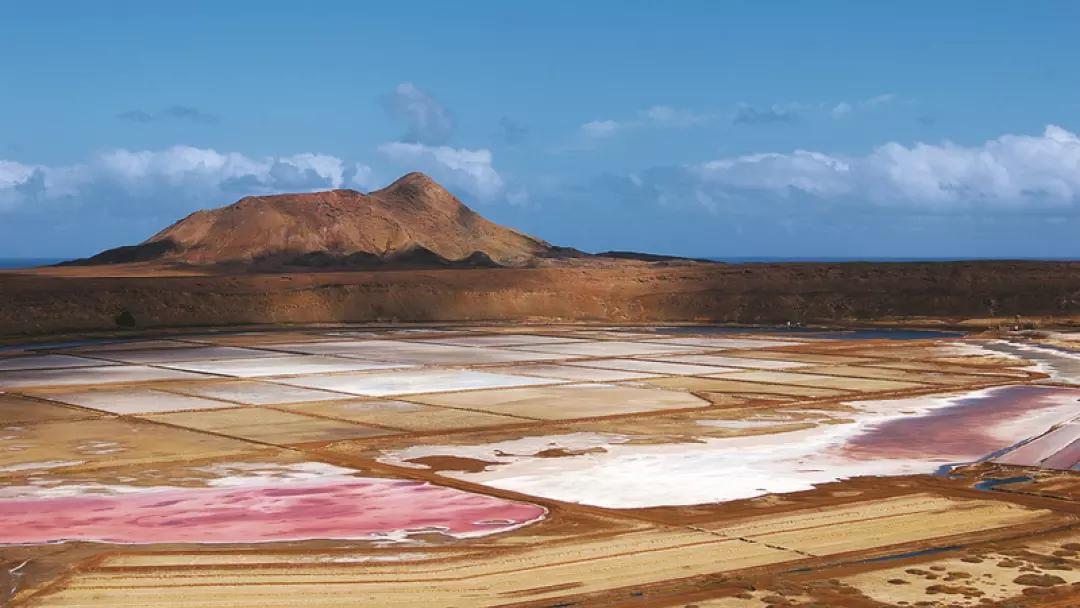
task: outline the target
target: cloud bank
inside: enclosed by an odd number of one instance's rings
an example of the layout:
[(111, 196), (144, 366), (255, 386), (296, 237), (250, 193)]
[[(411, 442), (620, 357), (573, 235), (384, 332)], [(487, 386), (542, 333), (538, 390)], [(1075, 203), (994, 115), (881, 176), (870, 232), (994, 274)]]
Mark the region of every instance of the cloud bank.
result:
[(219, 205), (242, 195), (335, 188), (355, 183), (355, 178), (366, 174), (359, 166), (348, 167), (338, 158), (322, 154), (305, 153), (280, 157), (254, 158), (238, 153), (221, 153), (214, 150), (183, 146), (175, 146), (160, 151), (132, 151), (121, 149), (100, 154), (83, 163), (63, 166), (28, 165), (12, 161), (0, 161), (0, 211), (11, 210), (34, 203), (55, 206), (107, 205), (123, 208), (168, 208), (185, 207), (191, 203)]
[(684, 168), (698, 192), (714, 201), (722, 199), (744, 199), (749, 196), (790, 197), (799, 195), (818, 200), (915, 208), (921, 211), (1067, 209), (1080, 208), (1080, 137), (1060, 127), (1049, 124), (1041, 135), (1005, 135), (976, 146), (962, 146), (951, 143), (903, 145), (895, 142), (883, 144), (864, 156), (841, 156), (801, 149), (788, 153), (762, 153), (713, 160)]
[[(0, 159), (0, 213), (39, 212), (92, 207), (135, 216), (186, 212), (196, 208), (228, 204), (242, 196), (346, 188), (368, 190), (377, 186), (375, 170), (365, 162), (350, 162), (331, 155), (305, 152), (286, 156), (257, 158), (239, 153), (187, 146), (174, 146), (166, 149), (134, 151), (120, 149), (102, 153), (78, 164), (53, 166), (29, 164)], [(469, 198), (487, 202), (497, 199), (503, 192), (504, 180), (493, 165), (493, 154), (487, 149), (472, 150), (393, 141), (376, 150), (384, 168), (394, 176), (413, 170), (423, 171)]]
[[(632, 181), (637, 188), (652, 175), (657, 187), (667, 190), (671, 201), (677, 185), (687, 200), (742, 201), (769, 198), (801, 198), (812, 201), (913, 208), (919, 211), (1069, 209), (1080, 207), (1080, 136), (1063, 128), (1049, 124), (1040, 135), (1007, 134), (979, 145), (886, 143), (864, 155), (847, 156), (807, 150), (779, 153), (760, 153), (721, 158), (677, 168), (635, 174)], [(155, 151), (115, 150), (98, 155), (83, 163), (60, 166), (34, 165), (0, 159), (0, 212), (37, 202), (71, 201), (82, 204), (113, 204), (105, 196), (143, 206), (169, 206), (171, 201), (221, 204), (243, 195), (349, 187), (370, 188), (375, 174), (369, 164), (345, 161), (332, 155), (309, 153), (260, 158), (183, 145)], [(479, 200), (497, 200), (506, 190), (505, 178), (494, 168), (492, 151), (408, 142), (390, 142), (377, 147), (378, 158), (396, 172), (419, 170)]]
[[(657, 166), (622, 175), (602, 174), (590, 179), (524, 182), (499, 173), (491, 150), (391, 141), (375, 148), (368, 163), (309, 152), (263, 158), (184, 145), (157, 150), (112, 150), (69, 165), (43, 165), (0, 159), (0, 233), (11, 250), (40, 254), (77, 246), (85, 252), (139, 239), (195, 209), (225, 205), (247, 195), (347, 187), (368, 190), (410, 170), (425, 171), (470, 203), (502, 203), (496, 218), (572, 244), (640, 238), (639, 248), (663, 236), (683, 244), (693, 239), (712, 244), (717, 230), (727, 230), (729, 242), (786, 244), (765, 239), (778, 230), (821, 233), (823, 248), (840, 241), (873, 249), (881, 238), (904, 231), (937, 229), (944, 235), (967, 230), (969, 243), (981, 243), (986, 234), (1006, 235), (1021, 223), (1028, 230), (1063, 230), (1080, 219), (1080, 135), (1051, 124), (1038, 134), (1007, 134), (973, 146), (950, 143), (886, 143), (858, 156), (811, 150), (734, 155), (680, 166)], [(904, 252), (911, 242), (897, 237), (893, 249)], [(932, 243), (951, 242), (943, 235)]]

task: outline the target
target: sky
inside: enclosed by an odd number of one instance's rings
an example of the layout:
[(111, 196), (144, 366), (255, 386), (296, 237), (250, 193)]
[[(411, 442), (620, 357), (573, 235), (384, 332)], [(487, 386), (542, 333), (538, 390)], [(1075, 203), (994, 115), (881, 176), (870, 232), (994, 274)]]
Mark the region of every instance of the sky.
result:
[(141, 241), (196, 209), (224, 206), (246, 195), (339, 188), (378, 190), (408, 171), (425, 171), (483, 215), (558, 244), (590, 251), (629, 250), (706, 257), (1080, 257), (1080, 35), (1080, 2), (747, 2), (729, 1), (359, 2), (62, 2), (40, 0), (4, 4), (0, 21), (0, 257), (70, 257)]

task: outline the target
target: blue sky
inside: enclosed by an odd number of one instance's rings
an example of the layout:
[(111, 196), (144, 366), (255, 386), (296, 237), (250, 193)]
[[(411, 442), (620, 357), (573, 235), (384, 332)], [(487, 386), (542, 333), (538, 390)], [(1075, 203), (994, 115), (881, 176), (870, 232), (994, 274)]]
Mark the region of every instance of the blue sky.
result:
[(700, 256), (1080, 257), (1080, 82), (1073, 76), (1080, 59), (1080, 4), (1065, 2), (571, 2), (359, 3), (355, 2), (99, 3), (42, 1), (5, 6), (0, 31), (0, 257), (81, 255), (143, 239), (196, 208), (221, 206), (247, 194), (343, 187), (374, 190), (410, 170), (425, 170), (483, 214), (556, 243), (592, 250), (631, 249)]

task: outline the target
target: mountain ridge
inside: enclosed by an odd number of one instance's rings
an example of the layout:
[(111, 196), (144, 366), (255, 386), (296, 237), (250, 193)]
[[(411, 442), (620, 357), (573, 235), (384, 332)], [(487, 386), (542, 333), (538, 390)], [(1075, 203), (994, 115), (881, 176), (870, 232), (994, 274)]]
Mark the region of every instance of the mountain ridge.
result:
[(114, 248), (68, 264), (85, 265), (156, 262), (203, 266), (217, 265), (286, 266), (377, 266), (391, 264), (430, 266), (524, 266), (541, 257), (563, 257), (576, 255), (577, 251), (553, 246), (543, 240), (486, 219), (425, 174), (412, 171), (384, 188), (365, 194), (348, 188), (314, 192), (248, 196), (223, 207), (195, 211), (138, 244)]

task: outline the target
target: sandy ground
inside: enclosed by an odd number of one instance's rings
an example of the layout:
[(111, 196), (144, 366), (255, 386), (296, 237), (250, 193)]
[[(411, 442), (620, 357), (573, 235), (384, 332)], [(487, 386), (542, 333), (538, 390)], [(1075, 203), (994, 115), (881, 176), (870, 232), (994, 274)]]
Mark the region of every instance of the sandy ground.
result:
[(1017, 314), (1029, 322), (1077, 324), (1080, 312), (1080, 262), (971, 262), (941, 263), (755, 264), (737, 265), (659, 262), (610, 261), (523, 269), (388, 270), (375, 272), (231, 273), (204, 268), (182, 268), (129, 265), (59, 268), (0, 272), (0, 336), (29, 336), (75, 332), (124, 330), (131, 326), (149, 328), (267, 324), (398, 321), (427, 322), (461, 321), (651, 323), (677, 321), (708, 321), (742, 323), (824, 322), (830, 324), (880, 322), (987, 327), (1014, 323)]

